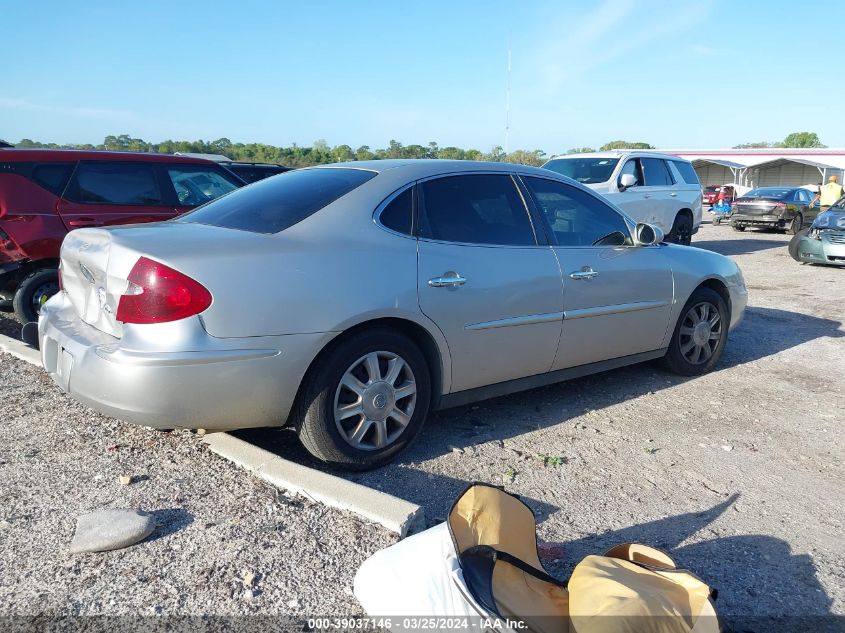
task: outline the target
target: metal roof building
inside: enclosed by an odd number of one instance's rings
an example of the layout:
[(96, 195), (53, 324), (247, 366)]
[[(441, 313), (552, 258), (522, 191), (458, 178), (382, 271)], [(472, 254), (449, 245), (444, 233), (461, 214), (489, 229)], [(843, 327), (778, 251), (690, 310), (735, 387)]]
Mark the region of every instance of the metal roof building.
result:
[(722, 150), (668, 149), (658, 151), (679, 156), (691, 161), (703, 186), (735, 183), (745, 187), (772, 186), (793, 186), (816, 185), (826, 182), (831, 175), (837, 176), (842, 183), (845, 170), (845, 149), (822, 148), (818, 149), (780, 148), (763, 148), (759, 149), (726, 149)]

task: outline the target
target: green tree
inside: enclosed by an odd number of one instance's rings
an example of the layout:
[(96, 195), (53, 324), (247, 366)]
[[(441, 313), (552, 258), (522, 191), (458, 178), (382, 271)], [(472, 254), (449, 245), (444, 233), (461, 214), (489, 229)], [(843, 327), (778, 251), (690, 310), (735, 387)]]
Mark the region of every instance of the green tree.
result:
[(607, 151), (617, 149), (655, 149), (652, 145), (642, 142), (631, 142), (620, 140), (607, 142), (599, 148), (599, 151)]
[(535, 150), (531, 152), (523, 150), (517, 150), (504, 157), (504, 162), (515, 163), (536, 166), (540, 166), (545, 162), (543, 158), (546, 154), (541, 150)]
[(448, 146), (450, 147), (440, 148), (437, 153), (436, 158), (448, 160), (461, 160), (465, 159), (466, 152), (459, 148), (452, 146)]
[(483, 160), (498, 162), (504, 161), (506, 155), (502, 147), (497, 145), (492, 148), (489, 153), (483, 155)]
[(813, 132), (793, 132), (787, 136), (781, 144), (782, 147), (793, 148), (823, 148), (827, 146), (822, 144), (817, 134)]
[(742, 149), (765, 148), (770, 148), (776, 146), (770, 142), (764, 141), (754, 142), (740, 144), (733, 147), (735, 149)]
[(567, 154), (591, 153), (597, 151), (593, 148), (587, 147), (582, 147), (578, 148), (572, 148), (567, 150), (566, 153)]
[(375, 158), (375, 154), (371, 151), (369, 146), (365, 145), (361, 145), (355, 152), (355, 158), (360, 161), (365, 160), (371, 160)]
[(349, 145), (340, 145), (333, 148), (331, 152), (333, 162), (344, 162), (356, 160), (356, 156), (352, 149)]

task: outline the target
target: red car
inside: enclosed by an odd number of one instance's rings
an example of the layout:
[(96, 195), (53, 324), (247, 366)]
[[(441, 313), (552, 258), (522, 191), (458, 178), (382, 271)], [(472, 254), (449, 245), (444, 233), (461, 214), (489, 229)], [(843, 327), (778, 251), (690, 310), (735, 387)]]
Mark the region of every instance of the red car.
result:
[(735, 193), (733, 189), (730, 185), (718, 186), (720, 185), (709, 185), (703, 190), (702, 199), (702, 204), (712, 206), (717, 203), (720, 193), (724, 191), (724, 198), (728, 203), (732, 202), (735, 197)]
[(10, 303), (21, 322), (36, 321), (40, 307), (59, 288), (58, 267), (60, 246), (65, 235), (74, 228), (167, 220), (243, 185), (243, 180), (211, 161), (170, 155), (122, 152), (32, 149), (4, 149), (0, 150), (0, 302), (8, 309)]

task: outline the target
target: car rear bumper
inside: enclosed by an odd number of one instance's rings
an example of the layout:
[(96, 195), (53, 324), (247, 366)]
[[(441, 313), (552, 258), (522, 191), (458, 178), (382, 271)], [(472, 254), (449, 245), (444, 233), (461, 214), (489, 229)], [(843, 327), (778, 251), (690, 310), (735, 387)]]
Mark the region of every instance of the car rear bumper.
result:
[[(201, 428), (214, 430), (281, 425), (285, 423), (301, 380), (310, 362), (327, 339), (327, 335), (318, 334), (228, 339), (215, 339), (202, 332), (208, 344), (204, 349), (196, 344), (196, 331), (184, 339), (192, 342), (187, 351), (158, 351), (131, 347), (124, 341), (103, 333), (79, 319), (64, 294), (58, 294), (44, 306), (39, 321), (39, 340), (44, 368), (57, 385), (77, 400), (104, 414), (141, 425), (162, 428)], [(185, 327), (203, 330), (198, 319), (186, 319)]]
[(731, 225), (756, 227), (755, 226), (770, 228), (785, 228), (789, 222), (781, 216), (768, 214), (766, 215), (749, 215), (733, 213), (731, 216)]

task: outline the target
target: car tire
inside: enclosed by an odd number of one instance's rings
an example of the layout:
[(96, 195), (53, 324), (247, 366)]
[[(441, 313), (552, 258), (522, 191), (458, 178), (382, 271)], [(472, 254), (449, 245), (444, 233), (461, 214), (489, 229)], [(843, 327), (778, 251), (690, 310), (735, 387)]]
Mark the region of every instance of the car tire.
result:
[[(411, 340), (394, 330), (379, 328), (364, 331), (340, 341), (321, 356), (303, 380), (303, 388), (292, 410), (292, 422), (303, 445), (315, 457), (324, 462), (354, 470), (365, 470), (377, 467), (391, 460), (410, 445), (419, 433), (428, 414), (431, 396), (431, 383), (428, 365), (423, 354)], [(391, 381), (390, 371), (397, 366), (401, 367)]]
[(703, 374), (711, 370), (719, 360), (726, 344), (730, 318), (727, 304), (720, 294), (711, 288), (699, 287), (692, 294), (684, 306), (677, 321), (667, 352), (661, 361), (665, 368), (674, 373), (685, 376), (693, 376)]
[(693, 224), (692, 220), (687, 213), (679, 213), (675, 219), (671, 231), (667, 237), (668, 241), (678, 244), (685, 245), (690, 245), (691, 241)]
[(733, 224), (732, 225), (733, 230), (740, 232), (744, 232), (746, 229), (746, 227), (741, 225)]
[(59, 291), (58, 272), (55, 268), (45, 268), (36, 271), (25, 277), (18, 287), (13, 299), (13, 309), (18, 319), (24, 324), (38, 320), (41, 305), (48, 299)]
[(803, 216), (799, 213), (794, 216), (786, 230), (787, 234), (796, 235), (800, 232), (803, 227)]
[(802, 262), (799, 256), (799, 244), (801, 239), (809, 233), (809, 227), (800, 230), (793, 236), (789, 243), (788, 248), (789, 255), (797, 262)]

